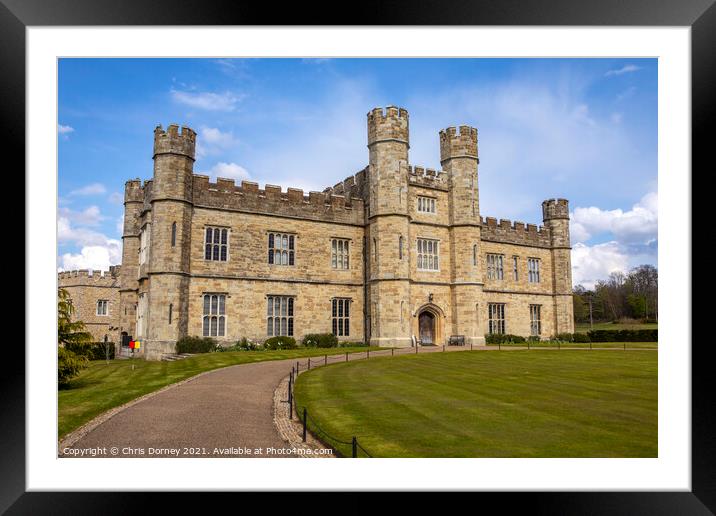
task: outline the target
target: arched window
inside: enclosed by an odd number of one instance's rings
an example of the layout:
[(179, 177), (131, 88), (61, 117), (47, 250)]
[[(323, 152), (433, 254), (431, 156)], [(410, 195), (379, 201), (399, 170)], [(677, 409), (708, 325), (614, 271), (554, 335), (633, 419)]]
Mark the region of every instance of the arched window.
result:
[(477, 266), (477, 245), (476, 243), (473, 247), (473, 266)]
[(171, 246), (174, 247), (176, 243), (176, 222), (174, 222), (172, 223), (171, 234)]
[(399, 238), (399, 259), (402, 260), (403, 258), (403, 252), (404, 240), (402, 234)]

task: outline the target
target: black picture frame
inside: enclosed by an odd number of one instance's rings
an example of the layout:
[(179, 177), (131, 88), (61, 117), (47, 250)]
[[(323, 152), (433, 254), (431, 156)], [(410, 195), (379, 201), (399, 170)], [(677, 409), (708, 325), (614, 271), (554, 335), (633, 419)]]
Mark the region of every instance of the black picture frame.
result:
[[(0, 109), (5, 157), (17, 157), (17, 171), (25, 168), (25, 29), (29, 26), (95, 25), (100, 26), (126, 25), (429, 25), (690, 26), (692, 41), (692, 169), (707, 173), (707, 156), (713, 146), (708, 129), (714, 124), (716, 81), (716, 7), (713, 0), (540, 0), (466, 1), (428, 0), (409, 2), (365, 0), (353, 3), (284, 3), (277, 9), (277, 4), (239, 0), (155, 0), (151, 2), (135, 0), (0, 0)], [(479, 493), (480, 505), (488, 501), (499, 503), (501, 512), (512, 512), (524, 506), (533, 514), (714, 514), (716, 510), (716, 447), (713, 430), (716, 426), (714, 391), (709, 380), (712, 375), (707, 346), (692, 347), (692, 491), (685, 492)], [(53, 493), (25, 492), (25, 369), (24, 356), (17, 352), (3, 362), (0, 438), (0, 510), (12, 514), (104, 514), (146, 511), (150, 496), (159, 496), (165, 513), (176, 507), (187, 509), (187, 493)], [(680, 345), (691, 345), (690, 327)], [(26, 346), (41, 344), (26, 342)]]

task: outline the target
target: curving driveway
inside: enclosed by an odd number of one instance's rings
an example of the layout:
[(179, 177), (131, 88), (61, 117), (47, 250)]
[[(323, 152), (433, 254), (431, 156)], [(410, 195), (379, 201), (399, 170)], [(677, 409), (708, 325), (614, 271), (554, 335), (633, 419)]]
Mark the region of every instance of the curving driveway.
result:
[(282, 360), (232, 366), (207, 373), (135, 404), (115, 415), (92, 430), (73, 444), (67, 452), (60, 451), (63, 456), (82, 456), (113, 457), (223, 457), (288, 457), (292, 456), (281, 452), (289, 447), (279, 436), (273, 421), (273, 393), (281, 379), (288, 375), (295, 360)]

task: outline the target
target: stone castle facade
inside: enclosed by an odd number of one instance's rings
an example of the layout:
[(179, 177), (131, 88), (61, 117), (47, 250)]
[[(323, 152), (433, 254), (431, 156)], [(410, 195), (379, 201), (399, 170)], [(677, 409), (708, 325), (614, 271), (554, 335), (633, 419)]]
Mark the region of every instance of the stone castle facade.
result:
[(376, 108), (367, 114), (368, 166), (325, 191), (304, 194), (303, 190), (267, 185), (261, 190), (255, 182), (220, 179), (212, 184), (207, 176), (193, 174), (196, 134), (191, 128), (172, 125), (154, 131), (154, 178), (126, 182), (119, 316), (120, 331), (144, 342), (143, 353), (151, 360), (173, 352), (176, 340), (184, 336), (210, 336), (227, 345), (245, 337), (259, 342), (276, 335), (290, 335), (299, 340), (304, 334), (333, 332), (343, 341), (367, 341), (380, 347), (446, 343), (451, 335), (463, 336), (465, 344), (484, 344), (486, 334), (495, 332), (546, 337), (573, 329), (568, 201), (559, 198), (542, 203), (544, 226), (481, 217), (479, 199), (477, 129), (466, 126), (439, 131), (442, 170), (436, 171), (409, 164), (409, 116), (405, 108)]
[(108, 342), (114, 342), (117, 350), (120, 344), (120, 276), (121, 266), (111, 266), (109, 271), (91, 270), (81, 270), (67, 271), (58, 273), (58, 287), (67, 290), (71, 298), (75, 311), (73, 320), (83, 320), (87, 332), (91, 333), (94, 341), (99, 342), (103, 341), (106, 334)]

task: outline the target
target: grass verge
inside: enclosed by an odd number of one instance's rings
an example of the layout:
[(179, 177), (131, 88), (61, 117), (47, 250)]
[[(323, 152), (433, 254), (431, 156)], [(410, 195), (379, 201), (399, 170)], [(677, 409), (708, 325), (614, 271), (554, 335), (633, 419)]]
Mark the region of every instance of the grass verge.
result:
[[(307, 407), (309, 415), (322, 429), (339, 439), (350, 441), (352, 436), (374, 457), (657, 457), (657, 353), (650, 351), (564, 351), (552, 353), (514, 350), (509, 352), (490, 351), (443, 353), (380, 358), (332, 365), (305, 372), (298, 377), (295, 392), (298, 408)], [(340, 453), (350, 457), (350, 446), (338, 446)]]

